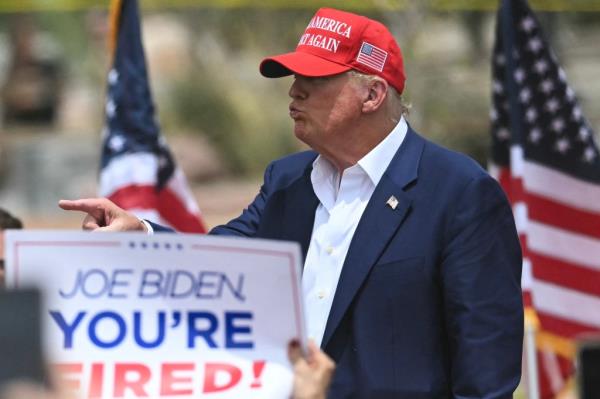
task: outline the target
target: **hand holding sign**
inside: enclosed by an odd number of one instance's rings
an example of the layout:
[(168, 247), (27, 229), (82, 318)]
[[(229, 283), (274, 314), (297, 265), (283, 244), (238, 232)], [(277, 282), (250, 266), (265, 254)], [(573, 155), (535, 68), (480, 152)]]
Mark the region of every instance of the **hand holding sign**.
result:
[(303, 355), (300, 344), (296, 341), (292, 341), (288, 347), (288, 356), (294, 368), (294, 385), (292, 399), (325, 399), (328, 388), (335, 368), (335, 362), (319, 349), (311, 339), (308, 344), (308, 352), (305, 358)]

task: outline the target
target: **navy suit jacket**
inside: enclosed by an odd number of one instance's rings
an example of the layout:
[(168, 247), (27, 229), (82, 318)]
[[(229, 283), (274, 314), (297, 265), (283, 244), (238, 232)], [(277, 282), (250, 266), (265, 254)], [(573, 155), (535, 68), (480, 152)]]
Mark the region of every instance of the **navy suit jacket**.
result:
[[(409, 128), (405, 139), (376, 188), (358, 224), (343, 266), (321, 346), (338, 363), (329, 394), (330, 398), (510, 398), (520, 379), (523, 330), (523, 314), (520, 284), (521, 268), (521, 252), (510, 205), (497, 182), (468, 157), (440, 147), (424, 139)], [(305, 255), (309, 244), (318, 200), (313, 191), (310, 176), (316, 152), (308, 151), (289, 156), (271, 163), (265, 173), (264, 183), (257, 197), (241, 215), (227, 224), (214, 228), (210, 233), (298, 241)], [(399, 203), (395, 209), (385, 203), (393, 194)]]

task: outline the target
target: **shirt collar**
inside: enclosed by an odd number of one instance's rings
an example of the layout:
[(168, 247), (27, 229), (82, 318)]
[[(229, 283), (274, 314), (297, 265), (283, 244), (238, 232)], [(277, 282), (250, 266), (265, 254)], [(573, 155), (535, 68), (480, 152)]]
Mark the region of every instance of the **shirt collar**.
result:
[[(356, 163), (368, 175), (374, 186), (378, 184), (389, 164), (405, 138), (408, 128), (405, 120), (402, 116), (399, 122), (389, 134), (375, 147), (367, 154)], [(313, 187), (331, 187), (332, 192), (336, 194), (339, 184), (339, 174), (336, 168), (326, 159), (319, 154), (314, 161), (311, 176)], [(320, 198), (321, 202), (329, 202), (323, 198)]]
[(394, 128), (381, 142), (362, 158), (358, 161), (358, 165), (362, 168), (376, 187), (385, 171), (388, 167), (391, 161), (401, 145), (407, 133), (407, 124), (403, 117), (401, 117), (399, 122)]

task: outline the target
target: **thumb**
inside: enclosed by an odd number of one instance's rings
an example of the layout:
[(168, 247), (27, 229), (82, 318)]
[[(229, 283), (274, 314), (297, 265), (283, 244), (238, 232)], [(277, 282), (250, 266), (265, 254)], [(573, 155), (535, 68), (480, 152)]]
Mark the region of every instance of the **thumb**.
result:
[(288, 344), (288, 357), (290, 361), (291, 364), (294, 365), (300, 360), (303, 358), (302, 350), (299, 341), (294, 339)]

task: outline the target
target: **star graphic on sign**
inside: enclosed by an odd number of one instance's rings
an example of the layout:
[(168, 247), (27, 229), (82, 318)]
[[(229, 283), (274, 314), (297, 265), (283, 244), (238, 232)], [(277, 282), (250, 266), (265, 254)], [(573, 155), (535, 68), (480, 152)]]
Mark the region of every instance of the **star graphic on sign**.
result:
[(575, 98), (575, 94), (571, 87), (567, 87), (566, 90), (566, 95), (569, 100), (573, 100)]
[(557, 140), (555, 144), (555, 146), (556, 150), (562, 154), (566, 153), (569, 150), (570, 146), (568, 139), (564, 138), (560, 138), (562, 139)]
[(536, 53), (541, 50), (542, 46), (542, 44), (541, 40), (537, 37), (534, 37), (529, 40), (527, 45), (529, 50), (530, 50), (535, 53)]
[(121, 151), (124, 147), (126, 140), (120, 135), (115, 135), (109, 139), (109, 146), (113, 151), (117, 152)]
[(113, 68), (113, 69), (110, 70), (108, 74), (108, 81), (110, 85), (114, 85), (118, 82), (119, 74), (117, 70)]
[(503, 54), (499, 54), (495, 57), (495, 61), (497, 65), (502, 66), (505, 64), (506, 60), (504, 55)]
[(537, 144), (540, 140), (542, 138), (542, 134), (540, 129), (536, 127), (530, 131), (530, 132), (528, 137), (531, 142), (535, 144)]
[(523, 103), (528, 103), (531, 97), (531, 91), (526, 87), (522, 89), (519, 94), (520, 100)]
[(541, 82), (540, 86), (543, 93), (548, 94), (554, 89), (554, 84), (552, 80), (551, 79), (547, 79)]
[(525, 31), (529, 33), (530, 31), (534, 29), (535, 25), (535, 21), (532, 17), (528, 16), (521, 21), (521, 28)]
[(490, 111), (490, 115), (489, 116), (492, 121), (496, 121), (498, 118), (498, 114), (496, 109), (492, 107)]
[(595, 149), (592, 147), (588, 147), (584, 150), (583, 157), (585, 162), (591, 163), (593, 162), (597, 155)]
[(106, 113), (109, 118), (110, 118), (114, 117), (116, 109), (116, 106), (113, 100), (109, 98), (106, 104)]

